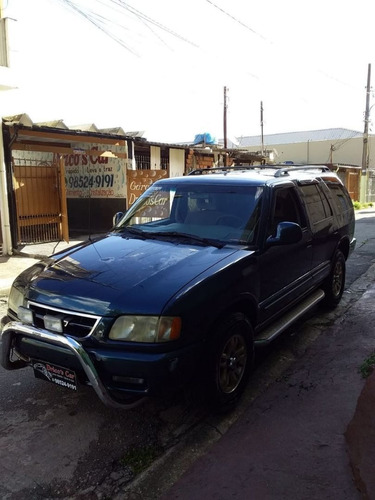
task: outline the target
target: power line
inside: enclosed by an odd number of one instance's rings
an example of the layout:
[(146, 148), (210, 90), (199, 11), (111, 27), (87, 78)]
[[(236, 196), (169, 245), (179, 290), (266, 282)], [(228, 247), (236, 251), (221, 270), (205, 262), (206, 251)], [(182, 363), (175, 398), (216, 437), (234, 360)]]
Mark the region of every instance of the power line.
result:
[(159, 22), (151, 18), (128, 4), (122, 0), (110, 0), (111, 2), (123, 7), (125, 9), (134, 14), (135, 16), (148, 22), (165, 31), (175, 37), (193, 46), (198, 47), (198, 45), (165, 26)]
[[(139, 55), (122, 36), (114, 35), (112, 28), (115, 24), (121, 29), (128, 31), (128, 28), (122, 23), (106, 17), (100, 13), (78, 4), (75, 0), (56, 0), (77, 13), (87, 21), (91, 23), (124, 48), (134, 55), (139, 56)], [(195, 43), (182, 36), (178, 33), (170, 29), (154, 19), (131, 6), (131, 5), (121, 0), (111, 0), (103, 1), (97, 0), (97, 3), (101, 4), (106, 8), (120, 7), (116, 11), (122, 15), (127, 12), (145, 25), (160, 41), (166, 45), (165, 41), (161, 38), (151, 26), (154, 26), (159, 29), (162, 30), (178, 39), (195, 47), (199, 47)]]
[(250, 31), (254, 34), (266, 41), (270, 41), (269, 40), (259, 33), (238, 19), (220, 7), (210, 0), (206, 0), (207, 2), (233, 20), (242, 26), (246, 29)]
[[(99, 21), (99, 17), (102, 17), (102, 21), (105, 18), (89, 11), (81, 8), (72, 1), (70, 0), (56, 0), (63, 4), (64, 4), (80, 15), (89, 22), (93, 24), (97, 28), (102, 31), (108, 36), (118, 43), (124, 48), (130, 52), (134, 55), (139, 55), (129, 46), (120, 38), (116, 36), (110, 31), (103, 26)], [(112, 22), (108, 20), (108, 18), (107, 21)]]
[[(216, 4), (211, 0), (206, 0), (208, 3), (220, 11), (225, 15), (251, 32), (265, 41), (275, 45), (275, 42), (266, 38), (266, 37), (259, 33), (249, 26)], [(327, 79), (334, 81), (344, 86), (350, 87), (352, 89), (357, 91), (358, 89), (349, 83), (339, 79), (316, 67), (315, 70), (316, 72), (321, 74)], [(257, 78), (260, 78), (256, 75), (251, 75)]]

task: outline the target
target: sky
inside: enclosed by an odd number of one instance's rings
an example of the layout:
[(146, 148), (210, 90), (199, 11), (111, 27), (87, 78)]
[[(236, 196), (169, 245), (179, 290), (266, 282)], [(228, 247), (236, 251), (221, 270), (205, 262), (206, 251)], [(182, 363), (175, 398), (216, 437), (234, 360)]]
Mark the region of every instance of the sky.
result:
[[(209, 133), (218, 139), (223, 137), (224, 86), (227, 90), (227, 134), (230, 139), (261, 134), (260, 103), (263, 102), (263, 133), (270, 134), (341, 127), (363, 132), (368, 65), (372, 65), (373, 81), (375, 76), (374, 0), (264, 0), (257, 2), (246, 0), (123, 0), (2, 0), (4, 17), (9, 18), (10, 64), (18, 89), (0, 93), (1, 116), (27, 113), (34, 123), (62, 119), (67, 126), (94, 123), (98, 128), (121, 127), (127, 132), (142, 131), (149, 142), (192, 142), (196, 134)], [(72, 5), (94, 16), (100, 28), (80, 14)], [(369, 104), (375, 103), (372, 90)]]

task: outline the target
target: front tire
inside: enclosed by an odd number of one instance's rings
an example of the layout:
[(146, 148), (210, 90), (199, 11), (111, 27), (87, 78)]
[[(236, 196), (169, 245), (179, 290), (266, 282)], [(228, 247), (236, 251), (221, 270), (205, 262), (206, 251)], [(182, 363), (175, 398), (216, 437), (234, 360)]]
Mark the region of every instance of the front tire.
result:
[(246, 386), (254, 360), (253, 330), (249, 321), (243, 313), (232, 313), (219, 325), (214, 335), (212, 350), (210, 354), (211, 362), (211, 366), (209, 380), (209, 395), (215, 409), (223, 411), (232, 409), (238, 401)]
[(342, 297), (344, 291), (346, 271), (346, 265), (345, 258), (343, 254), (340, 250), (337, 250), (334, 256), (330, 275), (327, 279), (325, 284), (323, 288), (325, 293), (324, 304), (328, 307), (334, 308), (338, 305)]

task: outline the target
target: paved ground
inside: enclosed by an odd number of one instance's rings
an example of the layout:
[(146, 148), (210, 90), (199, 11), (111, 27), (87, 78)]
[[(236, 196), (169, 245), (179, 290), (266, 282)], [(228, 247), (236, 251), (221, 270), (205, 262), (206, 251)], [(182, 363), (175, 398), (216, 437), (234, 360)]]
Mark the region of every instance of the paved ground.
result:
[[(366, 357), (374, 351), (373, 325), (375, 321), (375, 286), (371, 286), (360, 301), (316, 341), (305, 355), (279, 380), (246, 411), (231, 429), (172, 486), (161, 498), (168, 500), (202, 498), (214, 499), (245, 498), (255, 500), (326, 499), (351, 500), (362, 498), (375, 499), (375, 427), (373, 415), (366, 404), (369, 398), (374, 401), (375, 380), (373, 375), (366, 386), (367, 394), (356, 413), (357, 400), (365, 383), (358, 372), (358, 368)], [(357, 484), (354, 482), (345, 435), (355, 412), (356, 416), (350, 427), (349, 451), (357, 477)], [(366, 436), (361, 432), (366, 421)], [(362, 497), (357, 487), (361, 487)]]

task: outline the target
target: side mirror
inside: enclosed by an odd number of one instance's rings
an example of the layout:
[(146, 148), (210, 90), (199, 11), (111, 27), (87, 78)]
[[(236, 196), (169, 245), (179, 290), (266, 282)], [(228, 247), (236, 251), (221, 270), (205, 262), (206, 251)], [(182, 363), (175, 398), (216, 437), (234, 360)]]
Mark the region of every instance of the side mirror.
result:
[(117, 212), (113, 217), (113, 226), (116, 226), (117, 224), (123, 216), (125, 214), (122, 212)]
[(267, 240), (268, 245), (272, 246), (276, 245), (280, 245), (293, 244), (301, 241), (303, 236), (301, 227), (297, 224), (292, 222), (282, 222), (278, 224), (277, 228), (276, 237), (269, 237)]

